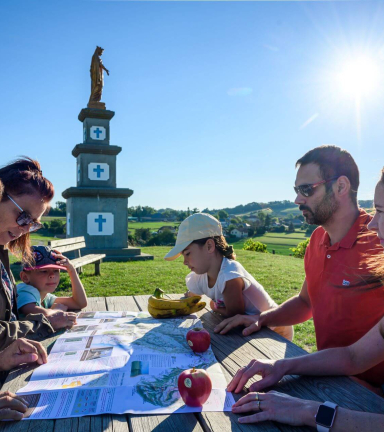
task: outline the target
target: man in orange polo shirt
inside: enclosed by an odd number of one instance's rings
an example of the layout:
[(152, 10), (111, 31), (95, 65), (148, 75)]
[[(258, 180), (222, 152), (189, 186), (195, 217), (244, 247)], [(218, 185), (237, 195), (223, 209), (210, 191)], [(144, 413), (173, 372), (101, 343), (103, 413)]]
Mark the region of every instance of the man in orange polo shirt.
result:
[[(306, 276), (300, 293), (285, 302), (278, 307), (254, 316), (237, 315), (224, 320), (215, 328), (215, 332), (222, 334), (239, 325), (245, 325), (244, 336), (259, 330), (263, 326), (271, 327), (292, 325), (304, 322), (313, 317), (318, 349), (347, 346), (355, 342), (370, 330), (384, 315), (384, 290), (380, 282), (370, 280), (366, 261), (368, 256), (384, 252), (377, 236), (368, 232), (367, 225), (372, 218), (363, 210), (358, 208), (357, 199), (357, 192), (359, 184), (359, 173), (356, 163), (348, 152), (335, 146), (321, 146), (306, 153), (295, 165), (299, 168), (296, 176), (295, 189), (297, 196), (295, 202), (303, 213), (307, 223), (319, 225), (312, 235), (304, 260)], [(358, 376), (376, 386), (384, 384), (384, 362)]]

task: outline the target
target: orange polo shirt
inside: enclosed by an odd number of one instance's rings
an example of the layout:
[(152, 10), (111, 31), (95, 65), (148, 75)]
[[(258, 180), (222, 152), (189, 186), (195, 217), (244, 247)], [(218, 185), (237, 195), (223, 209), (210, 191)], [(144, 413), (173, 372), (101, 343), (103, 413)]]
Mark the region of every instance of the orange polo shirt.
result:
[[(340, 242), (330, 245), (329, 234), (321, 227), (317, 228), (313, 233), (305, 255), (305, 270), (308, 292), (310, 298), (316, 335), (317, 346), (318, 350), (351, 345), (367, 333), (384, 316), (384, 288), (381, 284), (377, 288), (369, 290), (369, 285), (354, 287), (354, 285), (362, 281), (362, 277), (370, 274), (364, 259), (375, 254), (384, 253), (376, 234), (368, 232), (367, 225), (372, 218), (366, 212), (360, 209), (358, 218), (346, 235)], [(384, 384), (384, 362), (357, 376), (377, 386)]]

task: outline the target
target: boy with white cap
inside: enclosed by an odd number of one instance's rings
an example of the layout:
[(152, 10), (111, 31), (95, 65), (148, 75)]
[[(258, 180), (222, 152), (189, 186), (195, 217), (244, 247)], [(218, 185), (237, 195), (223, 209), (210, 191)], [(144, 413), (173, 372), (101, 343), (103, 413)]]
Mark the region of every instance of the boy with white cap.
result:
[[(227, 317), (233, 316), (237, 314), (248, 314), (252, 315), (276, 307), (275, 303), (261, 285), (246, 271), (242, 265), (235, 260), (236, 256), (232, 247), (228, 245), (222, 233), (221, 223), (211, 215), (203, 213), (197, 213), (188, 217), (180, 224), (175, 247), (165, 256), (165, 260), (173, 260), (183, 254), (184, 264), (190, 268), (191, 272), (186, 278), (186, 283), (188, 290), (188, 295), (200, 295), (204, 294), (211, 298), (211, 309)], [(292, 326), (273, 329), (292, 341), (293, 335), (293, 330)]]

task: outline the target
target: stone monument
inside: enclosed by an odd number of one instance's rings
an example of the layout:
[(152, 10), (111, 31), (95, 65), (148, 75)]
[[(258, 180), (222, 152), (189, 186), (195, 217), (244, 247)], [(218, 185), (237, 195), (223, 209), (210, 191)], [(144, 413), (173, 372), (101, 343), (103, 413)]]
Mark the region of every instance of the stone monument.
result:
[(91, 71), (91, 94), (87, 108), (82, 109), (78, 117), (83, 124), (83, 142), (74, 147), (72, 154), (76, 159), (77, 175), (77, 186), (66, 189), (61, 195), (67, 200), (67, 237), (85, 236), (86, 248), (82, 249), (82, 253), (103, 253), (107, 255), (104, 261), (121, 261), (154, 259), (151, 255), (141, 253), (141, 249), (128, 246), (128, 198), (134, 193), (130, 188), (116, 188), (116, 156), (121, 152), (122, 148), (118, 146), (110, 145), (110, 121), (115, 115), (114, 111), (107, 110), (104, 103), (100, 102), (103, 88), (103, 69), (109, 76), (109, 72), (103, 65), (100, 58), (103, 52), (103, 48), (97, 47), (92, 58)]

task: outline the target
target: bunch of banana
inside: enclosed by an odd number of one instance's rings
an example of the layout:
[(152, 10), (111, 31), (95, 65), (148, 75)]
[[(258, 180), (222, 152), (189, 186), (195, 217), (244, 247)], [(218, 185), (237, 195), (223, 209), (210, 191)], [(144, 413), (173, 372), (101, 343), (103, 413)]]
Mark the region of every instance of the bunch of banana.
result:
[(152, 317), (157, 318), (168, 318), (192, 314), (201, 310), (205, 307), (206, 303), (204, 302), (200, 302), (202, 296), (185, 297), (175, 300), (163, 298), (164, 291), (158, 288), (157, 287), (154, 294), (148, 300), (148, 311)]

